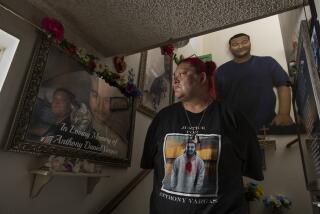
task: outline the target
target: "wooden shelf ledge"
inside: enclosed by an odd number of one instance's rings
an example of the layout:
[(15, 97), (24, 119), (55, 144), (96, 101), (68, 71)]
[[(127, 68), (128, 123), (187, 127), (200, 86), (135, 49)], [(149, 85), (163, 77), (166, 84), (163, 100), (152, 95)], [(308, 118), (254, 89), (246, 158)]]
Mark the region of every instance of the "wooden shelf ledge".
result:
[(33, 170), (29, 172), (34, 175), (34, 179), (32, 187), (30, 194), (30, 198), (34, 198), (38, 196), (43, 188), (52, 180), (54, 176), (70, 176), (83, 177), (87, 177), (87, 194), (89, 194), (92, 192), (96, 185), (100, 180), (100, 178), (106, 177), (110, 177), (111, 176), (101, 173), (82, 173), (66, 172), (47, 170)]

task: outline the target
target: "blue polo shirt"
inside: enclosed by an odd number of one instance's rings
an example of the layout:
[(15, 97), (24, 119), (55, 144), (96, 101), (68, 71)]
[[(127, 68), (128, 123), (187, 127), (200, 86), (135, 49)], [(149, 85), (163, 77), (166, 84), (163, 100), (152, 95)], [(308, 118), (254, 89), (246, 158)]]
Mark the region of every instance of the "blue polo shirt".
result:
[(287, 74), (275, 59), (268, 57), (252, 56), (247, 62), (241, 63), (237, 63), (233, 60), (225, 63), (218, 68), (216, 78), (216, 85), (220, 99), (225, 101), (233, 108), (242, 112), (247, 115), (248, 119), (250, 119), (257, 129), (259, 129), (266, 125), (270, 124), (276, 114), (275, 112), (276, 98), (273, 87), (288, 86), (290, 85), (289, 78)]

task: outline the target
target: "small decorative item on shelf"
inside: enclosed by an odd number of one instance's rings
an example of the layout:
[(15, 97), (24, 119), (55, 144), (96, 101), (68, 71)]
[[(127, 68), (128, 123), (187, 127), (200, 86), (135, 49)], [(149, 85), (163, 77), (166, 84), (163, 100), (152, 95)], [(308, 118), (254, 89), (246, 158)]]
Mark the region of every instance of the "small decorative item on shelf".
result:
[(84, 173), (101, 173), (103, 169), (99, 166), (94, 165), (96, 164), (90, 162), (86, 160), (74, 159), (66, 157), (57, 156), (51, 155), (48, 159), (48, 160), (41, 169), (49, 170), (50, 171), (63, 172)]
[(75, 161), (73, 169), (74, 174), (75, 173), (79, 173), (81, 168), (81, 163), (82, 163), (80, 159), (78, 157)]
[(292, 205), (292, 203), (289, 198), (281, 194), (277, 194), (279, 195), (271, 195), (264, 198), (263, 201), (264, 205), (271, 210), (273, 214), (282, 214), (284, 211), (284, 209), (290, 209)]
[(245, 186), (245, 195), (246, 199), (248, 202), (251, 201), (260, 200), (264, 194), (264, 192), (263, 187), (259, 184), (255, 182), (248, 182)]
[[(65, 166), (66, 158), (64, 157), (52, 155), (48, 158), (47, 162), (40, 168), (42, 169), (54, 171), (65, 171)], [(69, 166), (68, 168), (70, 168)]]
[(88, 162), (90, 161), (84, 160), (83, 163), (81, 172), (82, 171), (86, 173), (95, 173), (96, 169), (95, 171), (95, 164), (93, 163)]

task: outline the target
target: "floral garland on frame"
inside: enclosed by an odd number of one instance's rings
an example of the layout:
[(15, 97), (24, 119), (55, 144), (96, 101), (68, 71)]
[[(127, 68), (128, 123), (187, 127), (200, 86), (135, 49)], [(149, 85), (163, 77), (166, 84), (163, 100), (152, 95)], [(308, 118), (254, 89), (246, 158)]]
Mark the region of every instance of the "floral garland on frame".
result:
[(46, 17), (41, 21), (41, 26), (43, 30), (52, 41), (56, 44), (63, 50), (76, 59), (87, 68), (87, 72), (91, 74), (95, 73), (98, 77), (102, 79), (111, 86), (117, 87), (121, 92), (123, 94), (128, 97), (134, 97), (141, 96), (141, 93), (133, 82), (133, 79), (129, 73), (128, 79), (122, 76), (117, 73), (110, 70), (109, 67), (98, 58), (93, 55), (87, 53), (87, 52), (84, 48), (80, 48), (75, 45), (64, 38), (64, 27), (59, 21)]
[(174, 55), (174, 49), (175, 49), (173, 45), (174, 44), (169, 44), (165, 46), (163, 46), (161, 47), (161, 51), (163, 55), (167, 55), (170, 56), (171, 59)]
[(177, 66), (184, 58), (184, 57), (181, 53), (179, 57), (178, 56), (175, 52), (176, 49), (174, 45), (173, 44), (169, 44), (165, 46), (163, 46), (161, 47), (161, 51), (163, 55), (166, 55), (170, 57), (175, 63)]

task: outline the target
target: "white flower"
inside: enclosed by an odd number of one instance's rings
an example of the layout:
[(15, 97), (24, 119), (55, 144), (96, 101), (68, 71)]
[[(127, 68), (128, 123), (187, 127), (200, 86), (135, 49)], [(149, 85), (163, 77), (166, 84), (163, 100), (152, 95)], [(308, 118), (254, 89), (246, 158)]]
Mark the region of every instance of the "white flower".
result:
[(128, 78), (127, 80), (126, 76), (122, 76), (115, 81), (120, 85), (126, 85), (128, 82)]
[(80, 57), (85, 61), (83, 62), (88, 63), (90, 61), (90, 57), (87, 55), (83, 56), (85, 57)]
[(87, 56), (87, 51), (83, 48), (77, 48), (76, 52), (78, 56), (82, 59), (86, 56)]

